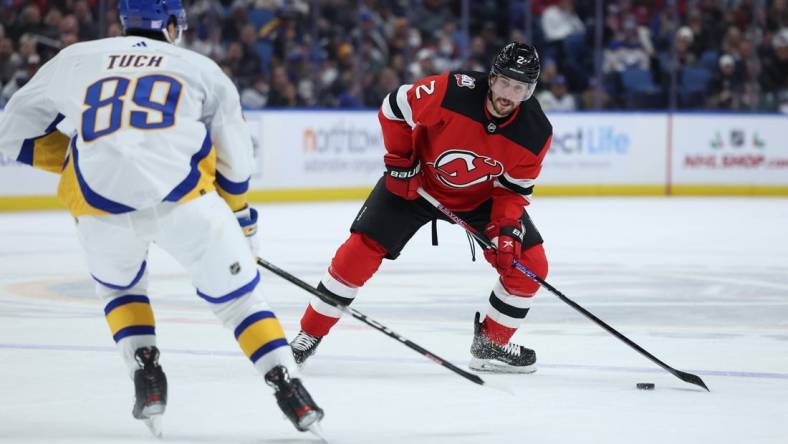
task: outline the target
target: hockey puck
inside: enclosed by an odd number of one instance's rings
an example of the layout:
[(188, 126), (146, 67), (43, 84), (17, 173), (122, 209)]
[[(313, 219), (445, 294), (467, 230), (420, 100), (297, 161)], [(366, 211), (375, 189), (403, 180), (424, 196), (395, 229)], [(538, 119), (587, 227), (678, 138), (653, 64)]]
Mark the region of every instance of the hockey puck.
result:
[(655, 388), (655, 384), (653, 383), (637, 383), (636, 386), (637, 389), (642, 390), (652, 390)]

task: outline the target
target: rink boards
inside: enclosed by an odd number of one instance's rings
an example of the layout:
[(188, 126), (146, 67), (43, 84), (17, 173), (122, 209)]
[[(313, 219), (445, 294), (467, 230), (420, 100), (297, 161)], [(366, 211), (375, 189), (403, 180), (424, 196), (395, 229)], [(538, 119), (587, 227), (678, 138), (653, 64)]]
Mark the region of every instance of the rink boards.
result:
[[(788, 116), (772, 114), (633, 113), (553, 113), (549, 115), (554, 128), (553, 143), (545, 161), (536, 192), (539, 196), (638, 195), (763, 195), (788, 196), (788, 140), (779, 136), (788, 126)], [(251, 199), (258, 202), (273, 201), (333, 200), (363, 198), (382, 173), (384, 147), (375, 110), (351, 111), (275, 110), (245, 112), (255, 143), (256, 170), (250, 185)], [(0, 155), (0, 210), (58, 208), (57, 200), (53, 197), (57, 182), (57, 175), (34, 170)]]

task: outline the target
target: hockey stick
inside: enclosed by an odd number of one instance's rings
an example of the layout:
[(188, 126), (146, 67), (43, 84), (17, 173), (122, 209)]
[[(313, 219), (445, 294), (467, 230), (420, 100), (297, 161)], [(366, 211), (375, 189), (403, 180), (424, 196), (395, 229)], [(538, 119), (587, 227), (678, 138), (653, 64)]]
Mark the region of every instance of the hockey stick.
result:
[[(662, 361), (622, 334), (587, 310), (567, 297), (551, 285), (529, 270), (519, 261), (514, 260), (513, 265), (521, 272), (538, 283), (567, 304), (632, 348), (673, 375), (685, 382), (699, 386), (710, 391), (704, 382), (697, 375), (677, 370)], [(455, 223), (467, 231), (486, 248), (496, 249), (494, 245), (485, 237), (450, 210), (444, 206), (436, 199), (420, 187), (417, 193)]]
[[(414, 350), (434, 362), (448, 369), (470, 381), (479, 385), (490, 385), (479, 376), (462, 369), (393, 331), (384, 325), (353, 308), (341, 304), (330, 295), (326, 294), (295, 276), (265, 260), (258, 257), (257, 264), (312, 294), (328, 304), (338, 308), (342, 311)], [(496, 385), (490, 387), (499, 388)]]

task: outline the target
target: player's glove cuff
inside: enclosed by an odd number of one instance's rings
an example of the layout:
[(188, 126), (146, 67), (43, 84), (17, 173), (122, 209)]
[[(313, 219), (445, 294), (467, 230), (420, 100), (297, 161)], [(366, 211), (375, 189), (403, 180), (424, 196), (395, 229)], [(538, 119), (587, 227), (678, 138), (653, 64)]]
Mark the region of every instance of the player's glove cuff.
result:
[(257, 232), (258, 212), (253, 208), (248, 206), (234, 213), (246, 237), (253, 237)]
[(388, 174), (391, 178), (402, 180), (408, 180), (413, 178), (417, 176), (421, 171), (420, 163), (417, 159), (415, 165), (408, 167), (402, 167), (391, 165), (386, 165)]
[(522, 228), (514, 226), (505, 226), (500, 228), (498, 235), (501, 236), (508, 236), (516, 240), (521, 243), (523, 242), (525, 232)]

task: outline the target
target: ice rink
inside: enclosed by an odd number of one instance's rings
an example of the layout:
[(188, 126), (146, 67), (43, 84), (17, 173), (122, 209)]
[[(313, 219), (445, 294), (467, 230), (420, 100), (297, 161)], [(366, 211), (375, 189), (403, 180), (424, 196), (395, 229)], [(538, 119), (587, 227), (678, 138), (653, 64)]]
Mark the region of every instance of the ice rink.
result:
[[(710, 393), (676, 379), (545, 291), (539, 292), (526, 322), (514, 339), (536, 350), (539, 370), (533, 375), (481, 375), (487, 380), (511, 388), (514, 396), (472, 384), (352, 318), (344, 318), (304, 369), (305, 383), (326, 413), (323, 427), (330, 443), (554, 443), (663, 444), (786, 443), (788, 416), (788, 200), (775, 198), (537, 198), (529, 210), (544, 238), (551, 268), (547, 281), (673, 367), (700, 375), (711, 389)], [(110, 335), (67, 213), (0, 213), (0, 442), (75, 443), (120, 443), (155, 442), (145, 427), (131, 417), (132, 387)], [(194, 292), (184, 271), (156, 247), (151, 250), (151, 300), (157, 316), (157, 331), (170, 386), (170, 400), (164, 420), (165, 443), (318, 443), (312, 435), (300, 434), (281, 416), (270, 391), (238, 348), (231, 332), (224, 329)], [(462, 367), (467, 367), (474, 311), (484, 308), (496, 275), (482, 257), (472, 262), (463, 230), (442, 222), (439, 226), (440, 247), (431, 247), (428, 229), (419, 232), (397, 262), (387, 261), (360, 294), (354, 307), (415, 342)], [(261, 205), (261, 256), (313, 284), (318, 282), (361, 202), (310, 204)], [(269, 300), (290, 336), (298, 331), (298, 321), (308, 299), (306, 292), (267, 272), (262, 282)], [(654, 392), (635, 390), (637, 382), (655, 382)]]

